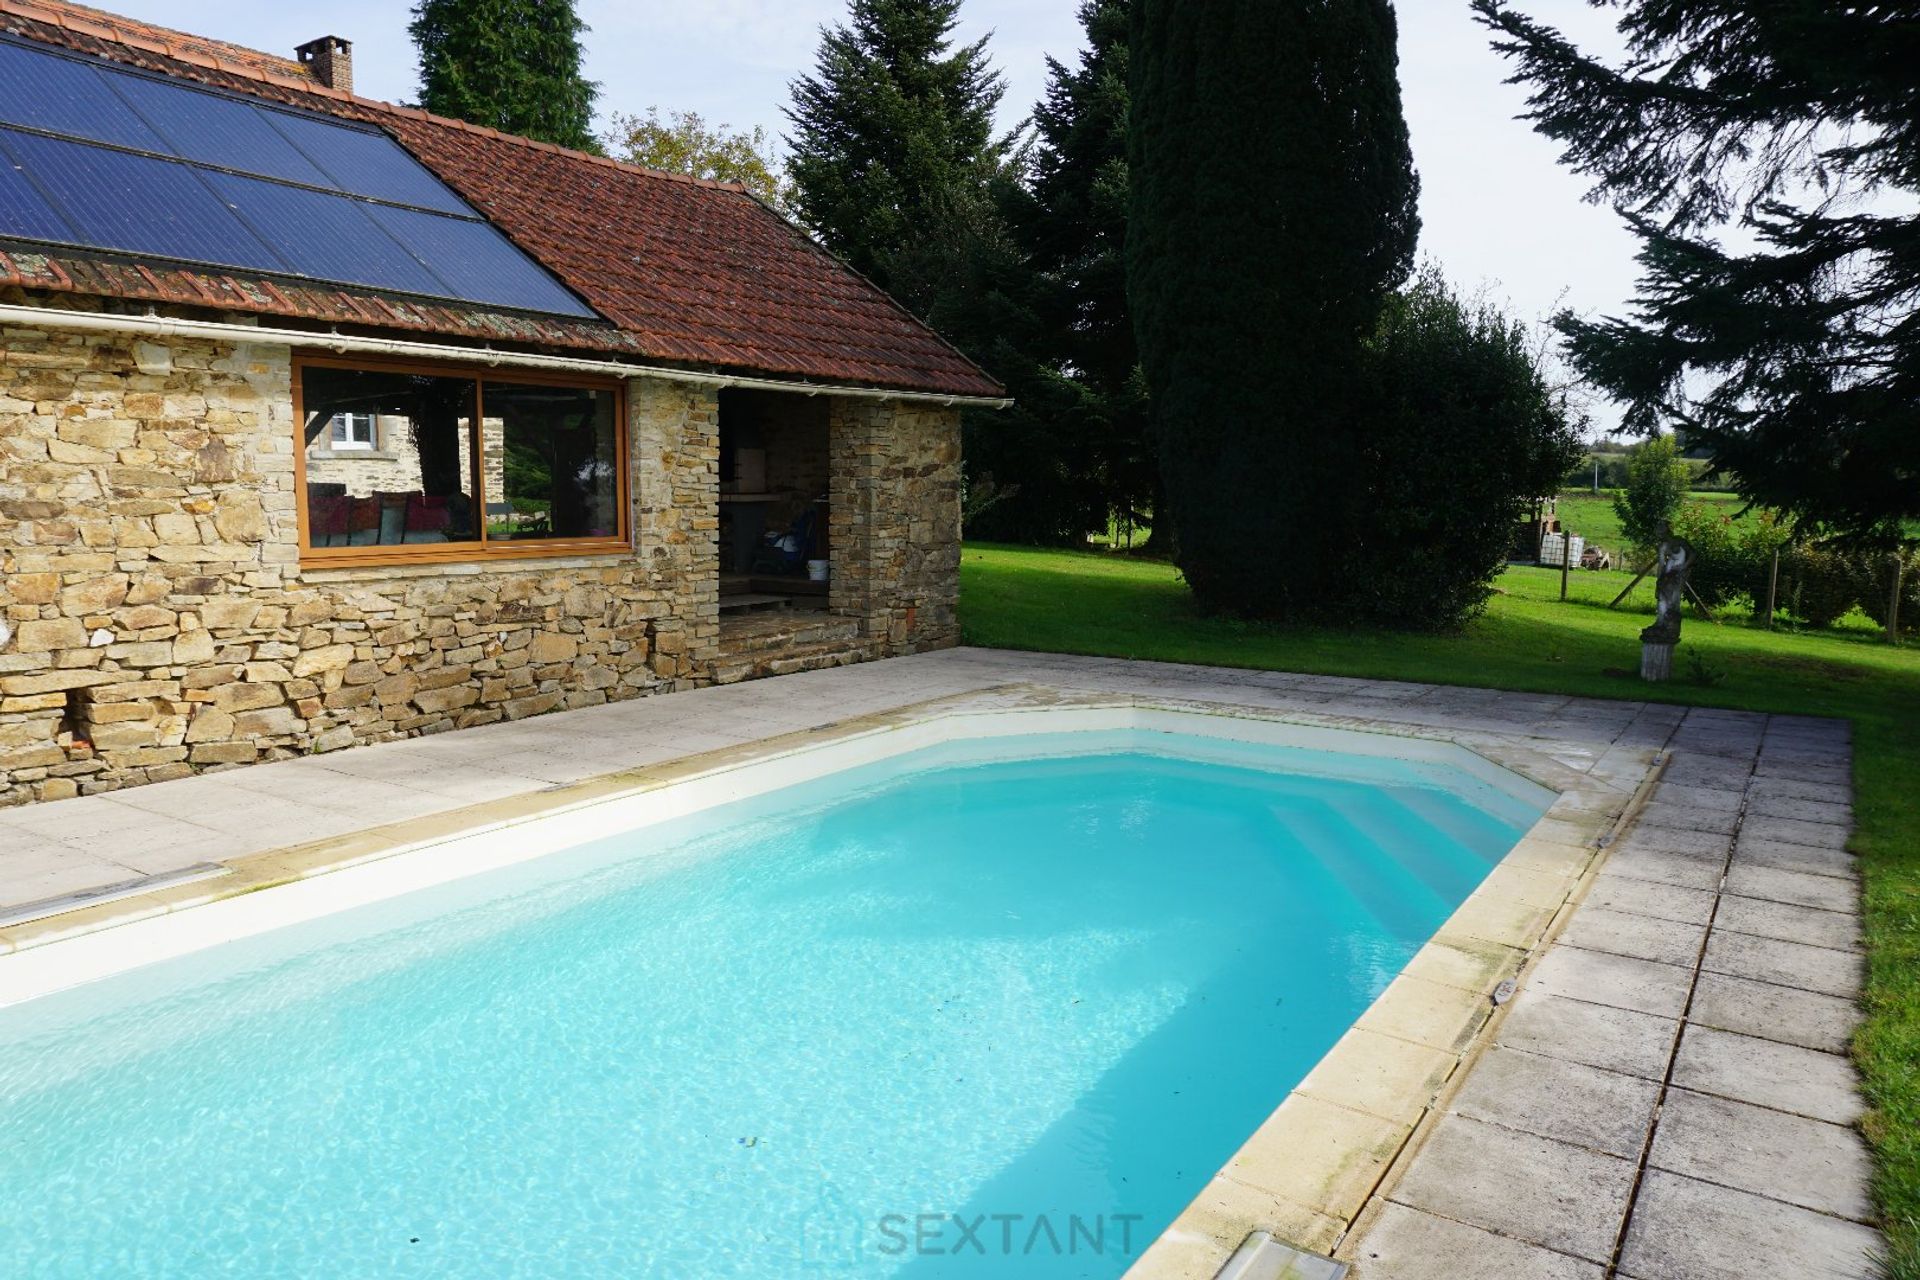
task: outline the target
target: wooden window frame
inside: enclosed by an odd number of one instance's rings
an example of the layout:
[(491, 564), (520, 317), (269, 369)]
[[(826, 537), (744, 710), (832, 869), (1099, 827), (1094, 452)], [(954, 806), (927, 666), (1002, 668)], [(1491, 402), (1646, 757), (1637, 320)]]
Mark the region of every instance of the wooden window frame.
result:
[[(352, 358), (296, 353), (292, 374), (294, 470), (300, 561), (304, 568), (340, 568), (445, 564), (623, 554), (631, 554), (631, 486), (626, 384), (622, 379), (448, 363), (425, 363), (374, 357)], [(474, 383), (472, 459), (479, 540), (469, 543), (427, 543), (341, 547), (312, 545), (309, 524), (304, 396), (305, 369), (314, 367), (404, 373), (465, 379)], [(615, 536), (489, 541), (485, 513), (489, 502), (504, 501), (506, 496), (486, 493), (484, 395), (488, 383), (555, 386), (611, 392), (614, 403), (618, 528)]]

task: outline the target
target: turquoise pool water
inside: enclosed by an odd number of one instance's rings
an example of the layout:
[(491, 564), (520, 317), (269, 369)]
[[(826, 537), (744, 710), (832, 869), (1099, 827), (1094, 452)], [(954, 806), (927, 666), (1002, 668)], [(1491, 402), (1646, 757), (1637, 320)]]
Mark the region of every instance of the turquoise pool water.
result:
[(1536, 818), (1540, 808), (1445, 768), (1131, 732), (943, 747), (0, 1010), (0, 1274), (30, 1276), (877, 1278), (1119, 1276)]

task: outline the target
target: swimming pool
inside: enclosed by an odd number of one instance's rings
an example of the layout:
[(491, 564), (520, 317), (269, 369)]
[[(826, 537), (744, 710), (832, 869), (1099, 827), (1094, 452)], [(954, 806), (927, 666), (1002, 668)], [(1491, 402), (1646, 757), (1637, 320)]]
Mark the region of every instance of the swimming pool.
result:
[(1130, 729), (949, 742), (207, 948), (0, 1008), (0, 1268), (39, 1275), (1115, 1277), (1163, 1229), (1539, 816), (1547, 794), (1446, 763)]

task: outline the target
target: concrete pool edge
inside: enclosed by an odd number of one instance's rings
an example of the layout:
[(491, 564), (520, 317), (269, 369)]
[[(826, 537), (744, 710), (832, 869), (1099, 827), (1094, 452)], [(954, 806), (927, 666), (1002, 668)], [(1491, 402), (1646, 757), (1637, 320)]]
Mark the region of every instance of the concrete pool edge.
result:
[[(1596, 841), (1624, 810), (1654, 764), (1656, 750), (1626, 751), (1604, 770), (1556, 760), (1542, 739), (1397, 724), (1388, 717), (1329, 716), (1162, 696), (1064, 693), (1038, 684), (1014, 684), (946, 697), (507, 799), (233, 860), (225, 877), (98, 905), (14, 927), (0, 936), (10, 977), (39, 968), (44, 985), (23, 999), (164, 958), (148, 944), (167, 933), (193, 932), (189, 951), (293, 922), (261, 907), (278, 896), (255, 891), (329, 877), (309, 889), (342, 888), (354, 877), (336, 875), (480, 837), (512, 842), (532, 823), (564, 815), (611, 818), (624, 803), (691, 790), (690, 812), (943, 741), (1068, 728), (1155, 727), (1152, 717), (1207, 718), (1206, 735), (1447, 762), (1497, 785), (1504, 771), (1555, 794), (1546, 812), (1129, 1273), (1130, 1277), (1212, 1276), (1251, 1230), (1263, 1229), (1303, 1247), (1329, 1253), (1348, 1233), (1487, 1026), (1493, 987), (1516, 974), (1545, 945), (1597, 865)], [(466, 863), (371, 895), (380, 898), (548, 853), (540, 846), (499, 862)], [(220, 907), (258, 916), (255, 926), (235, 935), (217, 928)], [(197, 907), (193, 930), (166, 918)], [(357, 906), (350, 893), (312, 914)], [(559, 847), (594, 837), (572, 829)], [(92, 962), (62, 963), (89, 948)], [(1079, 713), (1070, 727), (1060, 713)]]

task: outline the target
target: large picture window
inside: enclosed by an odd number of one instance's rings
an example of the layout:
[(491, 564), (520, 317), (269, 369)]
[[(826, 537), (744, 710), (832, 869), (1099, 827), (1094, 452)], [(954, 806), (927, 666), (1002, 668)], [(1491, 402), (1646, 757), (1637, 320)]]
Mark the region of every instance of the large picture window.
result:
[(518, 372), (501, 378), (452, 367), (389, 366), (313, 360), (297, 366), (296, 400), (302, 435), (303, 556), (318, 561), (381, 562), (540, 554), (624, 548), (624, 453), (619, 384), (544, 379)]

